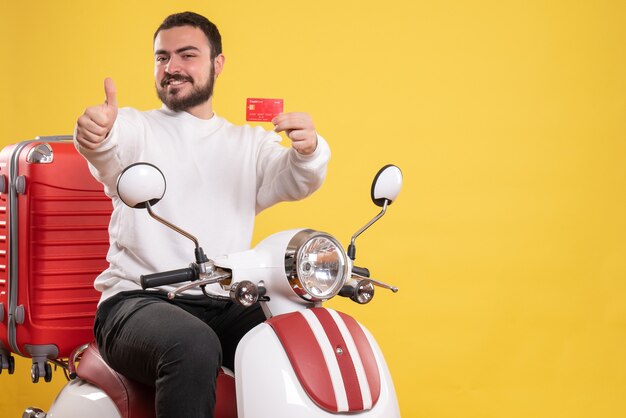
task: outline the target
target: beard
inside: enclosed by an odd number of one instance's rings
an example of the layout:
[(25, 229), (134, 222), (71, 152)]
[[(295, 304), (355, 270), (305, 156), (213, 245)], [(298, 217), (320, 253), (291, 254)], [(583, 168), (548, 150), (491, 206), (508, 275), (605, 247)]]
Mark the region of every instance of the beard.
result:
[[(204, 85), (196, 85), (192, 77), (178, 74), (166, 75), (162, 80), (160, 84), (155, 85), (157, 94), (160, 100), (171, 110), (176, 112), (185, 111), (206, 102), (211, 98), (213, 94), (215, 77), (214, 76), (214, 67), (213, 62), (211, 62), (209, 78)], [(173, 87), (168, 88), (168, 84), (170, 80), (179, 81), (186, 81), (192, 84), (192, 90), (185, 96), (178, 96), (179, 88)]]

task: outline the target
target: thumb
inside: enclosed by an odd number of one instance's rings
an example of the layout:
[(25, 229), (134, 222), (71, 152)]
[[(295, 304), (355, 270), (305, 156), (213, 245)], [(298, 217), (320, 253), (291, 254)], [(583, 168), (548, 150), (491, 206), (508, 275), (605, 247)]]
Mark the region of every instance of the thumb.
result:
[(110, 78), (106, 78), (104, 81), (104, 87), (106, 98), (106, 105), (113, 108), (117, 109), (116, 89), (113, 80)]

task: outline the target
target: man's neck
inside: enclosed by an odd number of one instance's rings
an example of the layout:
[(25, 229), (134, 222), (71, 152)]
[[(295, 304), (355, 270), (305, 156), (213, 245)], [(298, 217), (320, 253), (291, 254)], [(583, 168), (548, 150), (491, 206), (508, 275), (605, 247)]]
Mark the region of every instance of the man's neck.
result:
[(213, 118), (214, 114), (212, 107), (212, 98), (208, 100), (208, 101), (194, 107), (185, 110), (190, 114), (198, 118), (207, 120)]

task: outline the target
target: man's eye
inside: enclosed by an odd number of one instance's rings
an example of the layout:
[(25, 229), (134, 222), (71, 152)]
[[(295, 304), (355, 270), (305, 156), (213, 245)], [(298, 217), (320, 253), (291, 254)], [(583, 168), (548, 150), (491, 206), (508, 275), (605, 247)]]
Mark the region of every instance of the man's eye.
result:
[(182, 56), (184, 57), (182, 58), (189, 59), (193, 58), (196, 56), (192, 54), (186, 54)]
[(162, 56), (158, 56), (157, 58), (156, 56), (156, 61), (159, 62), (163, 62), (167, 61), (167, 57)]

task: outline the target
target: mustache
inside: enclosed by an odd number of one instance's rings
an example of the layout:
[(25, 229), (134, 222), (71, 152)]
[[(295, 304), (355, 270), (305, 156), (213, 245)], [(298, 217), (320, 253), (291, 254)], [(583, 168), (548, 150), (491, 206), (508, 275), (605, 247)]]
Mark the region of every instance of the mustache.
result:
[(170, 75), (165, 75), (160, 84), (163, 88), (171, 81), (185, 81), (193, 83), (193, 78), (189, 76), (185, 76), (180, 74), (172, 74)]

